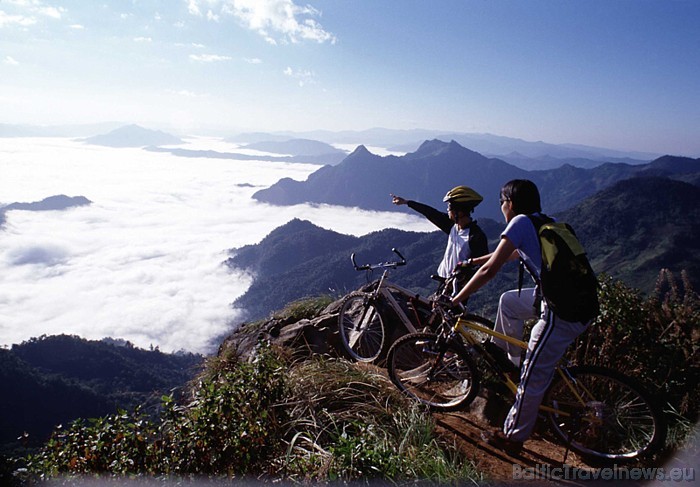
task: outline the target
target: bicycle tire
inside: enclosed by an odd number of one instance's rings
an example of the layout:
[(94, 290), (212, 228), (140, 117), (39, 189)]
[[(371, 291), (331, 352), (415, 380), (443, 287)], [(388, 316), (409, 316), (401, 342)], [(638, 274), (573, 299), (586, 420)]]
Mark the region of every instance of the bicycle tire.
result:
[(355, 291), (346, 296), (341, 304), (338, 316), (338, 326), (340, 338), (346, 356), (350, 359), (360, 362), (373, 362), (385, 354), (388, 348), (388, 343), (383, 316), (374, 302), (372, 294), (359, 291)]
[(469, 353), (452, 343), (447, 344), (439, 366), (435, 368), (435, 361), (439, 358), (438, 350), (437, 335), (423, 332), (405, 335), (396, 340), (389, 350), (387, 358), (387, 371), (391, 380), (403, 393), (436, 411), (450, 411), (462, 408), (472, 402), (478, 393), (480, 377), (477, 367)]
[[(575, 415), (571, 416), (549, 412), (547, 416), (554, 431), (566, 444), (570, 444), (570, 448), (586, 457), (606, 461), (622, 461), (633, 460), (657, 451), (664, 445), (667, 431), (667, 425), (662, 411), (653, 398), (638, 381), (615, 370), (594, 366), (581, 366), (568, 368), (577, 392), (585, 399), (585, 407), (581, 406), (564, 380), (557, 375), (545, 396), (543, 404)], [(578, 425), (571, 425), (577, 421)]]

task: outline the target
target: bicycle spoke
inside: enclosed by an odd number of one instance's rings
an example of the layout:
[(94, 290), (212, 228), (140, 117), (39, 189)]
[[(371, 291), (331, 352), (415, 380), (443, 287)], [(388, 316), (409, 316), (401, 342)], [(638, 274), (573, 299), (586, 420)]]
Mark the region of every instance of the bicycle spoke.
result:
[(572, 384), (582, 401), (577, 398), (568, 385), (562, 381), (554, 382), (544, 402), (559, 410), (559, 413), (549, 413), (554, 431), (566, 441), (571, 440), (571, 447), (585, 455), (617, 460), (635, 458), (654, 449), (663, 442), (665, 435), (665, 424), (659, 410), (654, 406), (641, 386), (629, 378), (616, 372), (601, 368), (584, 366), (570, 371), (574, 379)]
[(389, 351), (387, 366), (390, 377), (400, 390), (417, 400), (435, 409), (450, 410), (471, 402), (477, 393), (478, 381), (475, 367), (469, 356), (463, 356), (450, 348), (441, 355), (438, 351), (435, 334), (415, 333), (400, 338)]
[(354, 360), (366, 362), (370, 362), (378, 358), (385, 349), (385, 331), (382, 316), (372, 303), (369, 295), (359, 292), (349, 294), (342, 304), (339, 314), (338, 321), (340, 338), (348, 356)]

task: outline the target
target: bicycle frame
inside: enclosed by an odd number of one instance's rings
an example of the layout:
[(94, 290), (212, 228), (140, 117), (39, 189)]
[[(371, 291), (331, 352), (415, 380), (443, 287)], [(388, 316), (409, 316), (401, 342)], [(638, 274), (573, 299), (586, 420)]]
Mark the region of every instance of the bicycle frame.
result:
[[(468, 330), (473, 330), (505, 341), (522, 349), (526, 350), (528, 346), (527, 342), (512, 337), (483, 326), (460, 315), (452, 328), (452, 331), (459, 334), (470, 347), (480, 346), (479, 340)], [(567, 372), (565, 365), (558, 365), (556, 370), (559, 374), (578, 402), (581, 407), (585, 407), (586, 402), (574, 385), (573, 380)], [(517, 384), (515, 384), (508, 374), (502, 374), (505, 384), (514, 395), (517, 391)], [(540, 410), (565, 416), (570, 416), (570, 413), (544, 405), (540, 405)], [(590, 391), (584, 390), (584, 392), (591, 395)], [(582, 383), (577, 386), (583, 387)]]
[(417, 331), (413, 321), (407, 315), (392, 294), (392, 290), (405, 295), (411, 296), (411, 299), (416, 301), (426, 307), (430, 307), (431, 305), (429, 300), (422, 297), (410, 290), (397, 284), (393, 283), (387, 281), (388, 271), (389, 270), (406, 264), (406, 260), (397, 249), (393, 248), (391, 250), (400, 257), (401, 261), (358, 266), (355, 260), (355, 254), (350, 255), (353, 265), (356, 270), (364, 270), (371, 271), (375, 269), (382, 268), (383, 272), (374, 291), (371, 293), (375, 298), (381, 295), (389, 305), (409, 332), (413, 333)]

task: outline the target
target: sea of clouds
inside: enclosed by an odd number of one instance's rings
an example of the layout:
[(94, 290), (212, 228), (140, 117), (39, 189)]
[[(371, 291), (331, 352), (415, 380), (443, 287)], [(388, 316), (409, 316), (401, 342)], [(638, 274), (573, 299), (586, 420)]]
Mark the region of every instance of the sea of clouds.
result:
[[(285, 177), (303, 180), (320, 166), (305, 164), (181, 157), (138, 149), (91, 146), (76, 140), (53, 138), (0, 138), (0, 206), (15, 202), (36, 202), (53, 195), (86, 196), (93, 204), (60, 211), (7, 211), (5, 225), (0, 228), (0, 346), (9, 346), (40, 335), (71, 334), (90, 339), (109, 337), (125, 339), (140, 347), (158, 346), (163, 351), (183, 350), (204, 353), (214, 352), (219, 341), (237, 322), (237, 312), (229, 304), (246, 291), (253, 277), (223, 266), (229, 249), (258, 242), (277, 227), (298, 216), (322, 227), (357, 236), (388, 227), (422, 231), (434, 230), (428, 222), (410, 213), (374, 212), (325, 205), (276, 207), (254, 201), (251, 194)], [(180, 148), (247, 152), (215, 138), (192, 137)]]

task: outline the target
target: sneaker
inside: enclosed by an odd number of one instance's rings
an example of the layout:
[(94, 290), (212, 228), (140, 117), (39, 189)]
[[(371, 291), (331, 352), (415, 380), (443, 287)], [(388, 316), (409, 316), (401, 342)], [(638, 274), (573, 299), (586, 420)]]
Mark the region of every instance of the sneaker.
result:
[(492, 431), (482, 431), (481, 436), (482, 440), (488, 444), (503, 451), (510, 456), (519, 456), (523, 447), (523, 442), (516, 441), (509, 438), (500, 430), (494, 430)]

